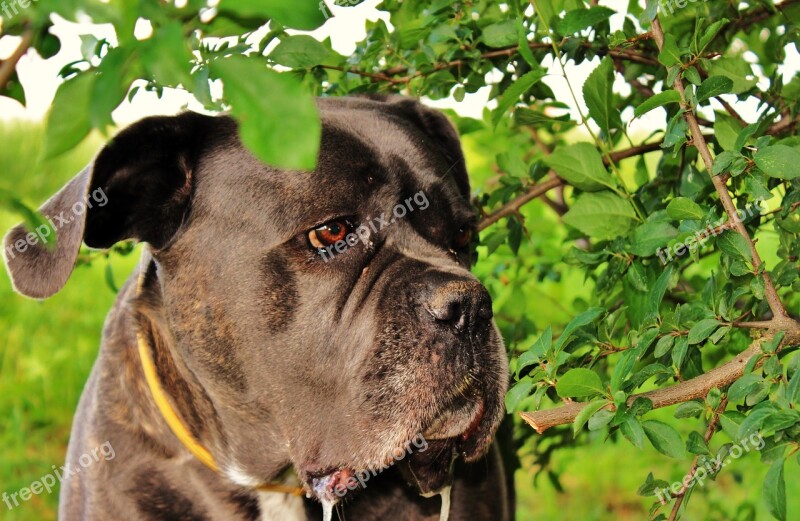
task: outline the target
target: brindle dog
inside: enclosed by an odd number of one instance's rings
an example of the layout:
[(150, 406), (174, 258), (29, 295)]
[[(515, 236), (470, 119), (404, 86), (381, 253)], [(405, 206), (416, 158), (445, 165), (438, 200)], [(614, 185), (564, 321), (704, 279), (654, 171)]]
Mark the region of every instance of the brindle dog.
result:
[[(107, 319), (100, 353), (77, 410), (68, 453), (67, 465), (107, 441), (114, 447), (116, 458), (92, 465), (62, 483), (61, 520), (285, 520), (321, 518), (319, 502), (341, 489), (348, 493), (339, 511), (351, 519), (438, 519), (441, 500), (429, 496), (452, 485), (451, 520), (503, 520), (512, 518), (512, 490), (492, 439), (502, 417), (508, 365), (486, 290), (469, 271), (473, 253), (470, 238), (476, 226), (464, 160), (456, 132), (443, 115), (404, 98), (341, 98), (318, 100), (323, 127), (318, 165), (314, 173), (286, 171), (264, 165), (242, 146), (234, 120), (191, 113), (145, 119), (118, 134), (85, 169), (40, 209), (57, 223), (57, 245), (32, 244), (29, 232), (19, 225), (6, 236), (5, 258), (17, 291), (35, 298), (48, 298), (66, 285), (82, 243), (102, 250), (128, 238), (147, 243), (140, 267), (121, 292)], [(151, 351), (162, 388), (193, 436), (210, 451), (221, 469), (214, 473), (192, 456), (167, 426), (144, 379), (137, 347), (137, 330)], [(430, 444), (351, 490), (340, 487), (350, 475), (391, 464), (397, 449), (420, 435)], [(297, 477), (311, 498), (255, 490), (257, 484), (281, 479), (287, 472)], [(107, 195), (107, 204), (86, 206), (95, 192)], [(398, 218), (398, 203), (410, 211)]]

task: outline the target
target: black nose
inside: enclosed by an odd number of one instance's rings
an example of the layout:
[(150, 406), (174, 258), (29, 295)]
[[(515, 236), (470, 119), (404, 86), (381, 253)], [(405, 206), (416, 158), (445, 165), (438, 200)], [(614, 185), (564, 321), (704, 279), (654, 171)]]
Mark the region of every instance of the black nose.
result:
[(436, 322), (451, 327), (458, 332), (473, 334), (487, 324), (493, 315), (490, 296), (484, 286), (475, 280), (452, 280), (435, 287), (424, 306)]

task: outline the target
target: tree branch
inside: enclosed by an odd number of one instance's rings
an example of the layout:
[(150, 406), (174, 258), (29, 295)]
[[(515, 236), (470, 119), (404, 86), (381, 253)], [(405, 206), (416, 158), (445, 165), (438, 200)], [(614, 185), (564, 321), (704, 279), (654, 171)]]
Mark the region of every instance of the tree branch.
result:
[(481, 231), (503, 218), (518, 212), (521, 207), (530, 201), (546, 193), (552, 189), (565, 184), (565, 182), (552, 173), (546, 180), (532, 185), (527, 191), (508, 202), (499, 209), (481, 220), (478, 226), (478, 231)]
[[(725, 396), (721, 401), (719, 405), (715, 410), (713, 415), (708, 424), (704, 437), (706, 444), (708, 443), (717, 429), (720, 417), (727, 407), (728, 400)], [(681, 506), (684, 500), (687, 489), (687, 481), (684, 481), (681, 489), (676, 495), (677, 499), (670, 514), (668, 521), (675, 521)], [(699, 456), (698, 454), (694, 458), (687, 476), (691, 476), (693, 481), (698, 466)]]
[[(517, 214), (520, 208), (532, 200), (537, 198), (543, 195), (552, 189), (566, 185), (564, 181), (559, 178), (551, 171), (550, 176), (545, 180), (530, 186), (527, 191), (513, 199), (494, 212), (488, 215), (481, 220), (478, 226), (478, 231), (482, 231), (501, 219), (510, 215)], [(615, 162), (628, 158), (645, 154), (654, 151), (660, 150), (662, 141), (649, 143), (610, 153), (610, 157)], [(608, 167), (608, 160), (604, 157), (604, 162)]]
[(33, 31), (29, 29), (23, 33), (21, 42), (12, 55), (7, 59), (1, 62), (0, 63), (0, 91), (4, 90), (13, 76), (19, 61), (26, 53), (32, 44), (33, 38)]
[[(772, 320), (768, 333), (756, 340), (745, 350), (726, 363), (699, 376), (671, 386), (629, 396), (627, 402), (630, 406), (638, 398), (646, 398), (652, 401), (654, 409), (661, 408), (692, 400), (704, 398), (711, 389), (722, 389), (730, 385), (744, 374), (744, 370), (751, 358), (762, 353), (761, 347), (762, 343), (769, 340), (777, 333), (783, 331), (785, 335), (782, 344), (789, 345), (800, 343), (800, 323), (788, 317), (777, 317)], [(585, 402), (573, 402), (557, 408), (540, 411), (520, 413), (521, 417), (540, 434), (552, 427), (572, 423), (579, 413), (588, 404)], [(605, 409), (614, 410), (613, 404), (609, 404)]]
[[(687, 102), (682, 78), (679, 76), (674, 79), (673, 87), (680, 94), (682, 107), (686, 110), (684, 115), (688, 124), (693, 144), (697, 149), (705, 165), (730, 221), (734, 223), (734, 229), (746, 239), (752, 256), (752, 262), (756, 275), (760, 274), (763, 278), (765, 287), (765, 297), (775, 317), (787, 317), (786, 312), (775, 287), (745, 226), (737, 217), (737, 210), (732, 200), (725, 181), (719, 176), (712, 175), (713, 163), (713, 158), (701, 130), (693, 109)], [(664, 33), (657, 15), (652, 24), (654, 38), (659, 49), (663, 49), (664, 41)]]

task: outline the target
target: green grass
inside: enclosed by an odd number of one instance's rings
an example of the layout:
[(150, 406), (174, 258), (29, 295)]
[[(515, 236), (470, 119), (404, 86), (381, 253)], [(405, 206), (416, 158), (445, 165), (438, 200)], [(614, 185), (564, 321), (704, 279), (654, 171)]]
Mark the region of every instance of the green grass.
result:
[[(97, 352), (104, 318), (115, 297), (105, 282), (105, 260), (90, 266), (78, 267), (64, 290), (49, 300), (41, 302), (26, 299), (14, 293), (5, 270), (0, 270), (0, 412), (3, 421), (0, 430), (0, 492), (15, 492), (52, 471), (52, 465), (63, 463), (74, 411)], [(20, 123), (0, 124), (0, 140), (3, 144), (0, 154), (0, 188), (5, 188), (36, 206), (46, 199), (83, 168), (99, 145), (99, 140), (95, 140), (71, 154), (43, 165), (37, 163), (41, 142), (41, 132), (37, 126)], [(55, 520), (58, 495), (54, 494), (34, 496), (31, 500), (9, 512), (4, 504), (0, 502), (0, 520)], [(2, 235), (20, 220), (19, 216), (0, 209), (0, 231)], [(119, 283), (136, 260), (132, 258), (112, 260)]]
[[(78, 267), (63, 292), (44, 302), (31, 301), (15, 294), (4, 270), (0, 270), (0, 383), (0, 492), (12, 493), (51, 472), (52, 466), (63, 464), (73, 414), (98, 349), (103, 322), (115, 296), (105, 281), (105, 261), (101, 259), (90, 267)], [(639, 451), (627, 443), (598, 439), (585, 446), (557, 452), (551, 465), (561, 476), (561, 493), (542, 475), (534, 485), (534, 468), (529, 464), (516, 473), (520, 521), (547, 519), (592, 521), (645, 520), (650, 502), (635, 493), (649, 471), (678, 481), (690, 466), (690, 459), (670, 460), (649, 448)], [(0, 124), (0, 173), (0, 188), (8, 188), (36, 206), (56, 191), (87, 163), (101, 142), (96, 139), (68, 156), (44, 165), (36, 164), (42, 140), (39, 127), (28, 124)], [(758, 462), (758, 453), (749, 453), (726, 468), (716, 482), (709, 482), (691, 498), (686, 521), (737, 519), (734, 507), (744, 500), (755, 507), (757, 520), (769, 519), (760, 497), (766, 467)], [(497, 299), (520, 298), (522, 302), (539, 301), (537, 319), (563, 321), (567, 312), (554, 305), (568, 293), (580, 294), (580, 281), (547, 282), (526, 284), (523, 295), (495, 295)], [(10, 512), (0, 502), (0, 519), (8, 521), (44, 521), (56, 519), (57, 492), (37, 496)], [(788, 462), (786, 470), (790, 519), (796, 519), (800, 509), (800, 482), (794, 478), (798, 469), (795, 461)], [(130, 273), (136, 261), (136, 255), (112, 261), (118, 285)], [(0, 209), (0, 233), (18, 222), (19, 217)], [(671, 420), (671, 409), (654, 413), (658, 419)]]

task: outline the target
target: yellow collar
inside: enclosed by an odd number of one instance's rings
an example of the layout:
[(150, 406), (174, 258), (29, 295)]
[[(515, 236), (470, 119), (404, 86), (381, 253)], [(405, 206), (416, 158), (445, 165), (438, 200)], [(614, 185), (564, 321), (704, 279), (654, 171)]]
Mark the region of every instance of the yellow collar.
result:
[[(170, 403), (159, 381), (151, 350), (142, 332), (137, 330), (137, 346), (145, 378), (151, 394), (162, 416), (180, 442), (200, 461), (215, 472), (220, 472), (213, 456), (208, 449), (195, 439)], [(279, 484), (263, 484), (254, 488), (261, 491), (281, 493), (301, 496), (305, 493), (301, 487)], [(137, 295), (141, 290), (144, 279), (145, 270), (142, 270), (139, 280)]]

